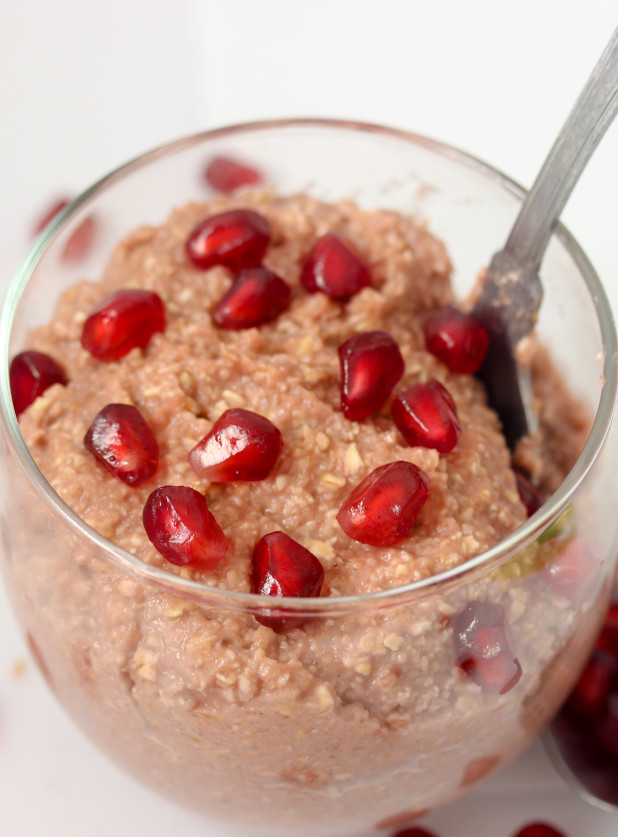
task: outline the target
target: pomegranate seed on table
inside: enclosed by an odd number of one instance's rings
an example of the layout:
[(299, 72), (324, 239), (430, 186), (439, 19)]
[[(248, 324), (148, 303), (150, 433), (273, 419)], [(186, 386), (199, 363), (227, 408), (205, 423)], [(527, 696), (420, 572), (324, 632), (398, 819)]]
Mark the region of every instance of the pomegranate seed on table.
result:
[(291, 288), (284, 280), (272, 271), (263, 267), (255, 267), (243, 270), (238, 274), (232, 286), (218, 302), (213, 312), (213, 318), (216, 324), (227, 329), (244, 329), (258, 326), (272, 321), (290, 305)]
[(204, 175), (207, 182), (214, 189), (220, 192), (228, 194), (242, 186), (255, 185), (261, 183), (263, 179), (261, 173), (255, 168), (233, 158), (221, 155), (213, 158), (207, 166)]
[(476, 683), (486, 692), (504, 694), (512, 689), (520, 679), (522, 672), (520, 664), (515, 656), (508, 637), (505, 613), (500, 605), (489, 602), (471, 602), (454, 618), (453, 627), (457, 665)]
[(515, 833), (512, 837), (567, 837), (564, 833), (548, 823), (542, 822), (535, 822), (526, 825)]
[(118, 291), (105, 298), (97, 308), (89, 315), (84, 324), (81, 339), (82, 346), (100, 361), (114, 361), (122, 357), (134, 348), (145, 348), (153, 335), (165, 329), (165, 309), (162, 300), (156, 293), (147, 290), (128, 289)]
[(45, 353), (33, 350), (26, 350), (17, 354), (11, 362), (9, 374), (11, 394), (15, 411), (17, 418), (38, 397), (48, 388), (56, 383), (66, 385), (68, 380), (63, 370), (55, 360)]
[(391, 408), (393, 421), (407, 443), (412, 446), (420, 446), (435, 449), (443, 453), (451, 451), (457, 444), (460, 433), (460, 423), (454, 401), (445, 387), (434, 378), (425, 383), (415, 385), (398, 394), (392, 403)]
[(307, 291), (312, 292), (320, 291), (334, 299), (346, 299), (371, 284), (371, 275), (368, 268), (347, 242), (335, 233), (327, 233), (317, 241), (303, 263), (301, 271), (301, 282)]
[(530, 482), (530, 480), (518, 469), (514, 469), (518, 493), (520, 498), (526, 509), (529, 518), (544, 504), (546, 498), (540, 490)]
[(187, 255), (192, 264), (201, 269), (207, 269), (216, 265), (221, 265), (238, 272), (244, 268), (259, 266), (267, 250), (270, 240), (270, 228), (267, 219), (255, 211), (248, 209), (236, 209), (209, 217), (198, 224), (187, 239), (185, 247)]
[[(307, 549), (283, 532), (276, 531), (263, 536), (253, 550), (252, 567), (253, 592), (261, 595), (277, 597), (295, 597), (299, 598), (319, 596), (324, 578), (324, 570), (319, 560)], [(276, 630), (300, 624), (303, 617), (272, 615), (268, 612), (254, 614), (256, 619), (261, 623)]]
[(33, 229), (33, 237), (35, 237), (41, 233), (53, 219), (57, 215), (68, 206), (70, 199), (68, 198), (62, 198), (55, 201), (45, 212), (36, 223)]
[(224, 412), (214, 424), (210, 431), (189, 453), (189, 463), (199, 477), (213, 482), (254, 481), (265, 479), (275, 466), (283, 445), (283, 438), (278, 428), (266, 418), (254, 412), (239, 407)]
[(152, 492), (146, 502), (143, 512), (143, 524), (149, 539), (157, 551), (172, 564), (203, 571), (214, 570), (225, 556), (228, 547), (227, 538), (208, 507), (205, 497), (195, 489), (186, 486), (164, 485)]
[(391, 837), (437, 837), (434, 831), (430, 831), (421, 827), (408, 827), (410, 828), (405, 828), (394, 833)]
[(78, 261), (84, 258), (87, 254), (92, 245), (96, 230), (97, 225), (95, 219), (91, 216), (86, 216), (75, 229), (66, 242), (62, 254), (62, 258), (66, 261)]
[(385, 331), (370, 331), (356, 335), (341, 345), (338, 350), (341, 373), (341, 410), (347, 418), (353, 420), (362, 420), (381, 408), (387, 400), (404, 371), (404, 361), (396, 341)]
[(153, 476), (158, 466), (159, 452), (158, 444), (150, 427), (136, 407), (124, 404), (109, 404), (98, 413), (84, 437), (84, 444), (111, 473), (123, 482), (131, 486), (138, 486)]
[(415, 465), (405, 460), (384, 464), (373, 471), (355, 487), (343, 503), (337, 515), (337, 521), (345, 534), (357, 541), (375, 546), (389, 546), (399, 542), (408, 535), (429, 495), (430, 482), (426, 474)]
[(450, 304), (433, 313), (425, 322), (424, 329), (427, 350), (454, 372), (471, 375), (479, 369), (483, 361), (489, 345), (489, 335), (485, 328), (470, 316)]

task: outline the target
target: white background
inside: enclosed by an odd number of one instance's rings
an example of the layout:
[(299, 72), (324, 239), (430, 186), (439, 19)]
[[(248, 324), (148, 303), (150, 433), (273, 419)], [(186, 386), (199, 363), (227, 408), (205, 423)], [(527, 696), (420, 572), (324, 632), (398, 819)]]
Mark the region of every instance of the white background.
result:
[[(59, 195), (76, 193), (125, 159), (183, 134), (229, 123), (279, 116), (331, 116), (379, 122), (427, 134), (482, 157), (528, 187), (618, 20), (617, 0), (521, 0), (505, 3), (488, 0), (235, 0), (109, 0), (102, 4), (73, 0), (0, 0), (0, 290), (2, 294), (28, 243), (33, 220)], [(71, 725), (48, 692), (30, 662), (4, 596), (0, 592), (0, 833), (5, 837), (121, 837), (177, 833), (187, 837), (232, 837), (232, 833), (157, 799), (100, 757)], [(429, 816), (425, 823), (443, 837), (511, 837), (518, 826), (533, 818), (550, 819), (571, 837), (616, 837), (618, 814), (598, 813), (565, 789), (537, 742), (523, 758), (461, 802)], [(618, 123), (607, 133), (565, 210), (563, 220), (583, 246), (606, 285), (614, 310), (618, 309)]]

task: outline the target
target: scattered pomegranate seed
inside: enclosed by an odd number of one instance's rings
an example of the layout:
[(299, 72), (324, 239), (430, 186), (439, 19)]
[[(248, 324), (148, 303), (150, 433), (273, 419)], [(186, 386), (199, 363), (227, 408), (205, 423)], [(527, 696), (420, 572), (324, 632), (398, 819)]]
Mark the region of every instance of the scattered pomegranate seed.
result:
[(596, 648), (591, 655), (574, 689), (569, 698), (569, 708), (577, 714), (592, 716), (604, 710), (613, 687), (618, 685), (618, 658), (611, 653)]
[(87, 216), (75, 229), (67, 241), (62, 254), (62, 258), (66, 261), (79, 261), (85, 257), (90, 249), (95, 235), (97, 225), (93, 216)]
[(143, 524), (149, 539), (158, 552), (172, 564), (203, 571), (210, 571), (217, 567), (226, 554), (228, 546), (226, 536), (211, 512), (203, 495), (191, 487), (164, 485), (152, 492), (146, 502), (143, 513)]
[(344, 414), (349, 420), (360, 420), (366, 418), (384, 405), (404, 371), (404, 362), (396, 341), (385, 331), (369, 331), (357, 335), (340, 346), (338, 350), (341, 370), (341, 407)]
[(191, 262), (200, 269), (207, 269), (216, 265), (222, 265), (236, 271), (246, 268), (259, 266), (266, 252), (270, 239), (270, 228), (267, 219), (251, 209), (237, 209), (210, 217), (201, 222), (192, 232), (186, 242), (186, 253)]
[(444, 386), (434, 378), (425, 383), (415, 385), (402, 392), (393, 400), (391, 409), (393, 421), (409, 445), (433, 448), (441, 452), (449, 452), (456, 446), (460, 433), (460, 424), (454, 400)]
[(597, 544), (590, 538), (582, 536), (574, 538), (566, 543), (556, 558), (542, 569), (542, 576), (550, 587), (559, 594), (573, 601), (584, 597), (590, 584), (595, 580), (596, 570), (601, 560)]
[(272, 321), (289, 306), (291, 291), (290, 286), (280, 277), (272, 271), (263, 267), (243, 269), (237, 276), (232, 286), (216, 305), (213, 314), (213, 318), (216, 324), (226, 329), (243, 329), (255, 327)]
[(144, 348), (156, 332), (164, 331), (165, 325), (165, 309), (162, 300), (156, 293), (147, 290), (127, 289), (115, 292), (106, 298), (90, 315), (84, 323), (81, 340), (82, 346), (96, 358), (102, 361), (112, 361), (117, 360), (136, 347)]
[(454, 372), (471, 375), (479, 369), (483, 361), (489, 345), (489, 336), (485, 328), (470, 316), (448, 304), (430, 316), (425, 323), (424, 329), (427, 350)]
[(610, 605), (605, 619), (604, 624), (596, 644), (598, 648), (608, 651), (618, 657), (618, 601)]
[[(277, 530), (262, 537), (255, 547), (252, 555), (253, 568), (253, 591), (260, 595), (279, 597), (315, 597), (320, 595), (324, 574), (323, 568), (319, 560), (307, 549), (283, 532)], [(254, 616), (261, 623), (276, 630), (300, 624), (303, 617), (286, 617), (279, 613), (275, 614), (269, 609)]]
[(17, 417), (39, 396), (48, 388), (55, 383), (66, 385), (68, 380), (63, 370), (54, 359), (42, 352), (31, 350), (27, 350), (16, 354), (11, 363), (9, 373), (11, 393), (14, 407)]
[(436, 833), (420, 827), (410, 827), (398, 831), (391, 836), (393, 837), (437, 837)]
[(519, 496), (527, 511), (528, 517), (531, 517), (535, 512), (539, 510), (544, 503), (546, 499), (543, 493), (535, 486), (529, 480), (519, 469), (514, 469)]
[(109, 404), (97, 414), (84, 438), (84, 444), (111, 473), (123, 482), (131, 486), (138, 486), (153, 476), (157, 468), (159, 455), (158, 444), (150, 427), (136, 407), (124, 404)]
[(205, 179), (212, 188), (221, 192), (228, 194), (243, 186), (253, 185), (261, 183), (263, 178), (258, 170), (239, 161), (226, 156), (217, 156), (211, 160), (205, 171)]
[(337, 520), (345, 534), (357, 541), (375, 546), (388, 546), (397, 543), (408, 535), (428, 497), (430, 484), (427, 475), (415, 465), (406, 461), (398, 461), (378, 467), (357, 485), (343, 503), (337, 515)]
[(193, 449), (189, 454), (189, 461), (194, 471), (199, 477), (213, 482), (246, 481), (253, 481), (265, 479), (275, 466), (283, 444), (282, 436), (278, 428), (266, 418), (249, 410), (238, 408), (225, 411), (214, 424), (210, 431)]
[(317, 241), (304, 262), (301, 272), (301, 281), (306, 290), (310, 292), (321, 291), (334, 299), (346, 299), (371, 284), (371, 275), (368, 268), (347, 242), (335, 233), (328, 233)]
[(542, 822), (534, 822), (525, 826), (516, 832), (512, 837), (566, 837), (566, 835), (548, 823)]
[(68, 206), (70, 199), (68, 198), (62, 198), (57, 200), (51, 205), (49, 207), (36, 223), (33, 229), (33, 237), (35, 237), (43, 231), (56, 215), (57, 215)]
[(457, 664), (476, 683), (486, 692), (503, 694), (512, 689), (520, 679), (522, 672), (520, 664), (513, 652), (508, 636), (504, 610), (500, 605), (488, 602), (470, 602), (454, 620), (453, 626)]

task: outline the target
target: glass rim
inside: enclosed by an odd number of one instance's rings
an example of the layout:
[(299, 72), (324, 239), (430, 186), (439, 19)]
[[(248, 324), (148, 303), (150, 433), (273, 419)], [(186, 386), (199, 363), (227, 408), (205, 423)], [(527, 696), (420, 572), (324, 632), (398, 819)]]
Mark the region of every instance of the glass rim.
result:
[(342, 615), (353, 611), (395, 606), (412, 598), (423, 598), (434, 593), (436, 588), (447, 589), (475, 575), (477, 571), (493, 569), (530, 544), (566, 509), (600, 456), (612, 422), (616, 399), (618, 355), (615, 326), (608, 299), (597, 273), (579, 245), (562, 223), (557, 224), (552, 236), (560, 241), (574, 262), (590, 296), (600, 329), (603, 351), (602, 370), (603, 386), (589, 436), (575, 464), (562, 483), (540, 510), (498, 543), (459, 565), (408, 584), (369, 593), (342, 596), (307, 598), (275, 598), (210, 586), (147, 563), (103, 536), (87, 524), (63, 501), (37, 467), (22, 437), (12, 403), (9, 379), (9, 352), (14, 316), (29, 279), (49, 246), (66, 225), (91, 199), (114, 183), (162, 159), (168, 158), (215, 138), (279, 129), (300, 129), (337, 130), (374, 135), (422, 148), (438, 157), (446, 158), (498, 183), (504, 190), (521, 202), (527, 191), (502, 172), (474, 156), (456, 147), (414, 132), (365, 122), (308, 117), (244, 122), (191, 134), (161, 145), (122, 164), (87, 188), (56, 216), (31, 246), (10, 284), (0, 314), (0, 355), (7, 360), (0, 365), (0, 421), (7, 445), (38, 496), (54, 514), (111, 565), (166, 592), (209, 606), (216, 606), (229, 610), (285, 612), (315, 616)]

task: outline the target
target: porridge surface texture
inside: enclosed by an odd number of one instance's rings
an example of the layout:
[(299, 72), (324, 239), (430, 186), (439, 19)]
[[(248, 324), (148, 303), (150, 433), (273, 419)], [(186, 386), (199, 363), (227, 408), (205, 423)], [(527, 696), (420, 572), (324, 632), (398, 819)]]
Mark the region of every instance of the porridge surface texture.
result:
[[(444, 246), (416, 222), (389, 210), (362, 210), (352, 203), (326, 204), (307, 196), (279, 197), (264, 189), (175, 209), (163, 226), (139, 228), (117, 246), (100, 281), (81, 281), (63, 295), (52, 323), (33, 332), (28, 347), (48, 353), (65, 367), (70, 384), (52, 386), (19, 418), (22, 431), (36, 463), (65, 502), (92, 527), (142, 560), (220, 588), (251, 591), (251, 550), (263, 535), (281, 529), (311, 551), (325, 567), (324, 597), (391, 589), (458, 565), (496, 543), (525, 520), (507, 447), (480, 385), (473, 376), (454, 374), (425, 350), (423, 323), (431, 311), (454, 301), (450, 283), (451, 265)], [(481, 771), (520, 749), (554, 705), (541, 676), (571, 628), (564, 600), (538, 596), (499, 573), (474, 582), (473, 597), (503, 603), (523, 673), (518, 685), (506, 695), (486, 694), (455, 665), (450, 618), (472, 596), (472, 588), (390, 609), (315, 620), (280, 634), (256, 622), (250, 614), (215, 612), (155, 589), (88, 557), (46, 549), (46, 534), (24, 531), (31, 558), (16, 570), (29, 594), (21, 609), (56, 689), (91, 735), (138, 773), (181, 800), (255, 826), (265, 805), (277, 808), (282, 830), (304, 817), (308, 833), (343, 834), (343, 809), (358, 810), (358, 826), (453, 797)], [(398, 342), (406, 369), (394, 392), (435, 377), (454, 398), (462, 427), (459, 442), (450, 453), (406, 445), (390, 418), (390, 402), (368, 419), (350, 422), (341, 412), (338, 346), (358, 333), (384, 329)], [(195, 269), (185, 255), (185, 240), (202, 218), (238, 206), (254, 208), (269, 220), (272, 238), (263, 262), (292, 285), (291, 306), (271, 323), (237, 332), (216, 327), (211, 312), (233, 281), (227, 268)], [(371, 547), (346, 537), (336, 521), (337, 512), (349, 493), (373, 468), (402, 459), (421, 467), (430, 480), (430, 495), (409, 535), (393, 547)], [(164, 483), (190, 486), (202, 492), (229, 541), (228, 553), (215, 570), (197, 573), (169, 565), (151, 545), (142, 526), (142, 510), (149, 493)], [(263, 481), (210, 484), (196, 477), (187, 456), (225, 410), (238, 406), (262, 414), (281, 430), (284, 446), (273, 472)], [(121, 288), (145, 288), (160, 294), (167, 311), (166, 330), (117, 362), (99, 362), (80, 346), (84, 319), (107, 295)], [(138, 487), (129, 487), (106, 471), (84, 447), (84, 437), (96, 413), (109, 403), (135, 404), (153, 430), (161, 451), (156, 475)], [(351, 243), (371, 270), (372, 283), (344, 302), (304, 290), (299, 280), (302, 262), (319, 236), (335, 231)], [(535, 465), (551, 490), (582, 448), (586, 423), (544, 359), (538, 370), (548, 406), (542, 432), (563, 440), (559, 460)], [(517, 721), (525, 697), (544, 707), (532, 723)]]

